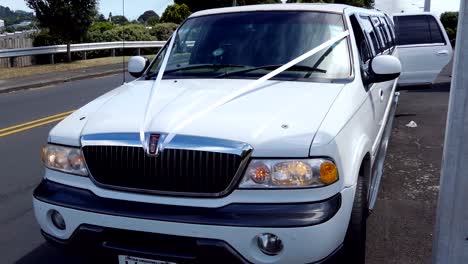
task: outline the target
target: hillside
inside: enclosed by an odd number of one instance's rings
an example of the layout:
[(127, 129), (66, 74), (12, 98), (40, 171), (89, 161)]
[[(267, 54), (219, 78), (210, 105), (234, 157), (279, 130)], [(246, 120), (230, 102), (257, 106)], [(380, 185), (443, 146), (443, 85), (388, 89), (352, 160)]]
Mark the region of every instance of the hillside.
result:
[(26, 20), (30, 20), (34, 18), (34, 17), (33, 13), (31, 13), (19, 10), (15, 11), (11, 10), (9, 7), (5, 7), (0, 5), (0, 19), (5, 20), (5, 25), (7, 26), (19, 23), (20, 22)]

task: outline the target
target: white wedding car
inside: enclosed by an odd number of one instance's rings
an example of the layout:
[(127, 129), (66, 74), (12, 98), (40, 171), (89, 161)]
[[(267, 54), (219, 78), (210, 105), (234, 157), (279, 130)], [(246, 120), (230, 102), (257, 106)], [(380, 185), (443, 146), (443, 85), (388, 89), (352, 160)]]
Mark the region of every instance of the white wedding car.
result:
[(384, 13), (343, 5), (321, 4), (277, 4), (214, 9), (194, 13), (185, 21), (151, 63), (141, 57), (133, 57), (129, 64), (129, 72), (138, 78), (94, 100), (71, 115), (52, 129), (43, 152), (46, 176), (34, 192), (34, 212), (43, 234), (48, 241), (84, 252), (83, 247), (94, 249), (120, 263), (320, 263), (345, 255), (347, 263), (363, 263), (365, 258), (366, 217), (375, 204), (398, 96), (394, 89), (401, 69), (391, 20)]

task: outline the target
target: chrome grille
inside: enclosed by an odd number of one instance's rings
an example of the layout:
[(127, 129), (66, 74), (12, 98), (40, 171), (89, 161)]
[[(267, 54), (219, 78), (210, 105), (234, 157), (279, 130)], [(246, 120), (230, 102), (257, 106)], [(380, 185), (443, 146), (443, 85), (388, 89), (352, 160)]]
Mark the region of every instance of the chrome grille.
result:
[(88, 168), (94, 180), (99, 184), (110, 187), (129, 190), (155, 192), (166, 194), (175, 194), (217, 196), (230, 190), (236, 180), (237, 171), (243, 169), (243, 159), (240, 155), (229, 153), (224, 153), (194, 150), (165, 148), (157, 157), (147, 155), (142, 147), (130, 146), (119, 146), (89, 145), (82, 148)]

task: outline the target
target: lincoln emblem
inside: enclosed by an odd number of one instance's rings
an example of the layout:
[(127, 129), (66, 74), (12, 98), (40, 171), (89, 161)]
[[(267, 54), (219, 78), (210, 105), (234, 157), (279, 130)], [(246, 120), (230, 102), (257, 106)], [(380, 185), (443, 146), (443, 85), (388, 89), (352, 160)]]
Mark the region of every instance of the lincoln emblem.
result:
[(158, 134), (151, 134), (149, 140), (149, 154), (152, 155), (156, 155), (157, 157), (159, 151), (158, 144), (160, 137), (160, 135)]

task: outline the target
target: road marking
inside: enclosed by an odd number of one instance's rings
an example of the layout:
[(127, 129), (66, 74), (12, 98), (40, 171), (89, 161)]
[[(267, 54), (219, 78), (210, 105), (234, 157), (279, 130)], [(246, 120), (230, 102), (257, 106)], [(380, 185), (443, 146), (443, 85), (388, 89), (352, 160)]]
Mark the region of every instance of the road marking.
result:
[(66, 112), (46, 117), (35, 120), (21, 124), (1, 129), (0, 130), (0, 137), (2, 137), (17, 133), (37, 127), (62, 120), (75, 111), (76, 110), (74, 110)]
[(48, 86), (43, 86), (35, 88), (31, 88), (30, 90), (35, 91), (47, 89), (53, 87), (57, 85), (46, 85)]
[(118, 74), (109, 74), (111, 75), (107, 75), (95, 77), (93, 79), (97, 80), (100, 79), (104, 79), (110, 77), (112, 77)]

